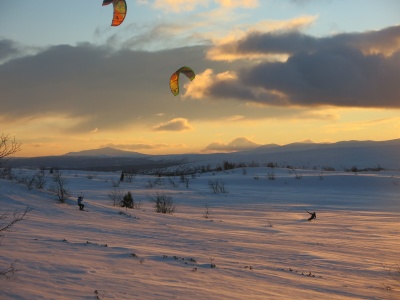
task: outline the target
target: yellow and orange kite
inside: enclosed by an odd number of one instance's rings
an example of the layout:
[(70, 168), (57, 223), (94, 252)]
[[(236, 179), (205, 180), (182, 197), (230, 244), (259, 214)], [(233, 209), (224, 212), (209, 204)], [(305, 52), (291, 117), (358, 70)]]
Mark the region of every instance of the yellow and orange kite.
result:
[(111, 26), (118, 26), (124, 21), (126, 14), (127, 8), (126, 1), (124, 0), (103, 0), (103, 6), (108, 5), (111, 3), (113, 3), (114, 12), (113, 14), (113, 18)]
[(191, 68), (185, 66), (180, 68), (171, 75), (170, 80), (170, 87), (171, 91), (173, 94), (175, 96), (179, 94), (179, 79), (180, 73), (182, 73), (192, 81), (195, 77), (195, 73), (194, 72)]

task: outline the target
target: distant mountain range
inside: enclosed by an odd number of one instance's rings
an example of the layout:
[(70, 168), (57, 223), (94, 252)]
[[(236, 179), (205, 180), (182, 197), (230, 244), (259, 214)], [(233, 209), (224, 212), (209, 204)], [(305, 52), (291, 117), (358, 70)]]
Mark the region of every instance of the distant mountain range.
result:
[(383, 168), (400, 170), (400, 139), (384, 141), (343, 141), (335, 143), (320, 143), (304, 142), (285, 145), (267, 144), (250, 150), (231, 153), (197, 154), (157, 155), (148, 155), (136, 152), (125, 151), (108, 147), (104, 148), (72, 152), (59, 156), (34, 157), (30, 158), (14, 158), (6, 163), (14, 167), (58, 167), (62, 169), (77, 169), (114, 171), (128, 169), (142, 170), (183, 165), (215, 165), (224, 161), (249, 163), (256, 162), (260, 164), (270, 162), (282, 166), (288, 166), (310, 168), (330, 167), (341, 170), (355, 166), (359, 168), (371, 168), (379, 166)]
[(109, 147), (105, 147), (99, 149), (85, 150), (77, 152), (70, 152), (63, 155), (64, 156), (73, 156), (77, 157), (82, 156), (88, 156), (107, 157), (132, 157), (130, 158), (136, 157), (138, 158), (143, 157), (148, 157), (148, 155), (136, 152), (126, 151)]
[(304, 167), (308, 168), (319, 167), (332, 167), (338, 169), (350, 168), (356, 166), (359, 168), (371, 168), (379, 166), (388, 169), (400, 169), (400, 139), (384, 141), (343, 141), (335, 143), (294, 143), (282, 146), (272, 147), (270, 145), (262, 146), (250, 151), (236, 154), (251, 157), (255, 160), (275, 162), (281, 165), (291, 165), (297, 167)]

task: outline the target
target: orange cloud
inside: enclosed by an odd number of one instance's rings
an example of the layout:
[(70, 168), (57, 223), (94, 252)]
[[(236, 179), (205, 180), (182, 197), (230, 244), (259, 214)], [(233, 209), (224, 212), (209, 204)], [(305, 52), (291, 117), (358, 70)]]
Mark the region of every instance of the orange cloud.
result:
[(222, 73), (214, 74), (213, 69), (206, 69), (204, 72), (196, 75), (196, 79), (189, 84), (185, 84), (186, 91), (182, 97), (189, 97), (195, 99), (204, 99), (209, 93), (210, 87), (216, 84), (223, 82), (227, 82), (236, 80), (238, 78), (234, 72), (228, 71)]
[(254, 8), (259, 6), (259, 1), (257, 0), (217, 0), (214, 2), (217, 2), (221, 7), (230, 8), (235, 8), (239, 7), (248, 8)]
[(191, 11), (195, 10), (199, 6), (208, 6), (212, 2), (223, 8), (231, 9), (240, 7), (247, 8), (254, 8), (260, 5), (258, 0), (213, 0), (215, 1), (205, 0), (156, 0), (153, 6), (157, 9), (161, 9), (165, 11), (169, 11), (177, 13), (184, 11)]
[(153, 128), (154, 131), (182, 131), (189, 130), (193, 128), (189, 123), (187, 119), (181, 118), (176, 118), (164, 123), (162, 123), (154, 127)]

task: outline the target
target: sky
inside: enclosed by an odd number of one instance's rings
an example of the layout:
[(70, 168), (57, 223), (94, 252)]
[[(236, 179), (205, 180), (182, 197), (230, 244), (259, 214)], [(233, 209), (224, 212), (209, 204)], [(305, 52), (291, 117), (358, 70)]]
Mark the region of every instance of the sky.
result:
[[(250, 149), (265, 144), (286, 144), (305, 141), (322, 143), (349, 140), (387, 140), (400, 138), (400, 2), (396, 0), (222, 0), (127, 0), (127, 17), (120, 26), (111, 27), (112, 6), (102, 6), (102, 1), (58, 1), (51, 4), (44, 0), (0, 1), (0, 132), (13, 136), (23, 144), (17, 156), (61, 155), (68, 152), (107, 147), (150, 154), (204, 153)], [(197, 75), (193, 82), (181, 76), (179, 96), (174, 96), (169, 89), (169, 78), (180, 66), (190, 66)]]

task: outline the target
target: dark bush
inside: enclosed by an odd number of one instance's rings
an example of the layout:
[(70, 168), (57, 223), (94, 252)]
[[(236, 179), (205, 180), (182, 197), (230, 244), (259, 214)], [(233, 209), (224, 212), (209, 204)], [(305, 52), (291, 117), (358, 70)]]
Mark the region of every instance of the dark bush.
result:
[(134, 208), (134, 202), (133, 197), (130, 191), (128, 191), (127, 194), (124, 195), (121, 205), (121, 207), (132, 208)]

